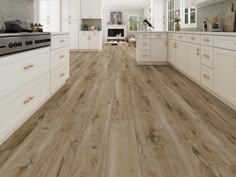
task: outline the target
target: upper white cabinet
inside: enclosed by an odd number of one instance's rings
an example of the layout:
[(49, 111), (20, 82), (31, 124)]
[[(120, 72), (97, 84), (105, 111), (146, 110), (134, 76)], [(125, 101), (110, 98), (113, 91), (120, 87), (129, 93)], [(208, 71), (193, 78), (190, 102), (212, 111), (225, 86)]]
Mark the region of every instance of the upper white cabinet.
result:
[(196, 0), (185, 0), (185, 8), (189, 8), (195, 6)]
[(94, 19), (98, 19), (102, 18), (102, 4), (101, 0), (81, 0), (81, 18), (84, 19), (88, 19), (86, 18), (92, 19), (90, 18)]
[(197, 7), (202, 7), (214, 4), (225, 1), (227, 0), (194, 0), (194, 5)]
[(61, 31), (64, 32), (69, 32), (70, 34), (70, 48), (73, 49), (78, 49), (79, 47), (79, 38), (80, 20), (80, 0), (61, 0)]
[(215, 48), (214, 51), (214, 91), (225, 99), (228, 100), (235, 105), (236, 105), (236, 57), (236, 51), (232, 51), (228, 50)]
[(39, 3), (39, 21), (44, 27), (44, 31), (55, 32), (59, 32), (60, 30), (60, 0), (49, 0), (51, 1), (40, 0)]
[(201, 46), (197, 44), (193, 44), (189, 43), (187, 45), (187, 73), (194, 79), (199, 82), (200, 82), (201, 74)]

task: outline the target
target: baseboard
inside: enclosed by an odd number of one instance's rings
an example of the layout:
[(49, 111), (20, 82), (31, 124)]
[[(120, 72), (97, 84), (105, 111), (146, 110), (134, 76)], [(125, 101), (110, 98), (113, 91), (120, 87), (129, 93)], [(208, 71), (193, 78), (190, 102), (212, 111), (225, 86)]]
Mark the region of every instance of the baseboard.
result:
[(169, 65), (169, 62), (153, 62), (147, 61), (149, 62), (145, 62), (141, 61), (143, 62), (137, 61), (137, 64), (140, 65)]

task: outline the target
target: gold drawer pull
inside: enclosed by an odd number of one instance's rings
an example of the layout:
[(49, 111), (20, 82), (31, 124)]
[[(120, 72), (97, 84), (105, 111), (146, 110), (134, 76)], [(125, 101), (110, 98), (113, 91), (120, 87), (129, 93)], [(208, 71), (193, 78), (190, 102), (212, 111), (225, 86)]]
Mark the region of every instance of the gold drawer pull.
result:
[(148, 44), (147, 43), (143, 43), (143, 46), (147, 46)]
[(60, 74), (61, 79), (65, 74), (66, 73), (61, 73), (63, 74)]
[(148, 55), (142, 55), (142, 57), (148, 57)]
[(197, 55), (199, 56), (201, 53), (200, 49), (197, 49)]
[(65, 40), (60, 40), (60, 44), (61, 43), (65, 42)]
[(24, 101), (24, 104), (27, 104), (31, 102), (34, 98), (35, 97), (30, 97)]
[(209, 80), (211, 78), (209, 76), (204, 74), (203, 77)]
[(60, 55), (60, 59), (64, 58), (65, 56), (66, 55), (62, 55), (61, 57)]
[(192, 40), (195, 40), (195, 37), (191, 37)]
[(211, 40), (207, 38), (204, 38), (203, 41), (208, 42)]
[(203, 56), (207, 58), (210, 58), (210, 56), (205, 54)]
[(25, 70), (27, 70), (35, 66), (33, 65), (27, 65), (29, 66), (25, 66), (24, 69)]

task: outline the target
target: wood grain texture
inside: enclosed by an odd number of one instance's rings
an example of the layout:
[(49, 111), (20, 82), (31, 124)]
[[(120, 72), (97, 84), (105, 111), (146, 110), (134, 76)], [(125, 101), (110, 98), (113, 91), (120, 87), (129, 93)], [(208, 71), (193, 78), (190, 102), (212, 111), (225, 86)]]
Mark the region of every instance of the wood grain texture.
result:
[(236, 112), (231, 109), (174, 69), (169, 66), (137, 66), (135, 59), (135, 49), (124, 46), (104, 46), (103, 51), (98, 53), (82, 52), (72, 52), (70, 57), (71, 77), (64, 86), (0, 147), (0, 177), (7, 177), (128, 177), (236, 177)]

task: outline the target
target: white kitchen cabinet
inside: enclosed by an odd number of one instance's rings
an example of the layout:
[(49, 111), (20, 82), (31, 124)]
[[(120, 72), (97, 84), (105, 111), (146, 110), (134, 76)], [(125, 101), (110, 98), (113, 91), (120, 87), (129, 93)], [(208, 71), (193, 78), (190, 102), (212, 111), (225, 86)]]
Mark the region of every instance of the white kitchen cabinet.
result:
[(175, 62), (176, 67), (180, 69), (181, 71), (186, 72), (187, 66), (187, 46), (186, 42), (176, 41), (176, 47), (175, 54), (176, 64)]
[(201, 46), (197, 44), (193, 44), (189, 43), (187, 45), (187, 74), (197, 81), (200, 82), (201, 74)]
[(229, 101), (233, 104), (236, 105), (236, 57), (236, 51), (232, 51), (223, 49), (215, 48), (214, 51), (214, 91), (218, 94), (225, 99)]
[(80, 32), (79, 35), (79, 49), (84, 50), (101, 50), (102, 48), (102, 32)]
[(195, 6), (195, 1), (197, 0), (185, 0), (185, 8), (189, 8)]
[(168, 43), (168, 61), (173, 65), (175, 65), (175, 45), (176, 47), (175, 41), (171, 40), (169, 40)]
[(151, 39), (151, 61), (158, 62), (167, 62), (167, 39)]
[(79, 47), (79, 39), (80, 21), (80, 12), (79, 14), (80, 9), (80, 5), (79, 0), (61, 0), (61, 6), (62, 4), (61, 13), (61, 32), (69, 32), (70, 36), (70, 49), (78, 49)]
[(81, 0), (81, 18), (84, 19), (88, 19), (86, 18), (93, 19), (101, 19), (102, 17), (102, 4), (101, 0)]
[(39, 22), (43, 25), (44, 29), (44, 31), (55, 32), (60, 32), (60, 1), (58, 0), (49, 0), (51, 1), (40, 0), (39, 3)]

